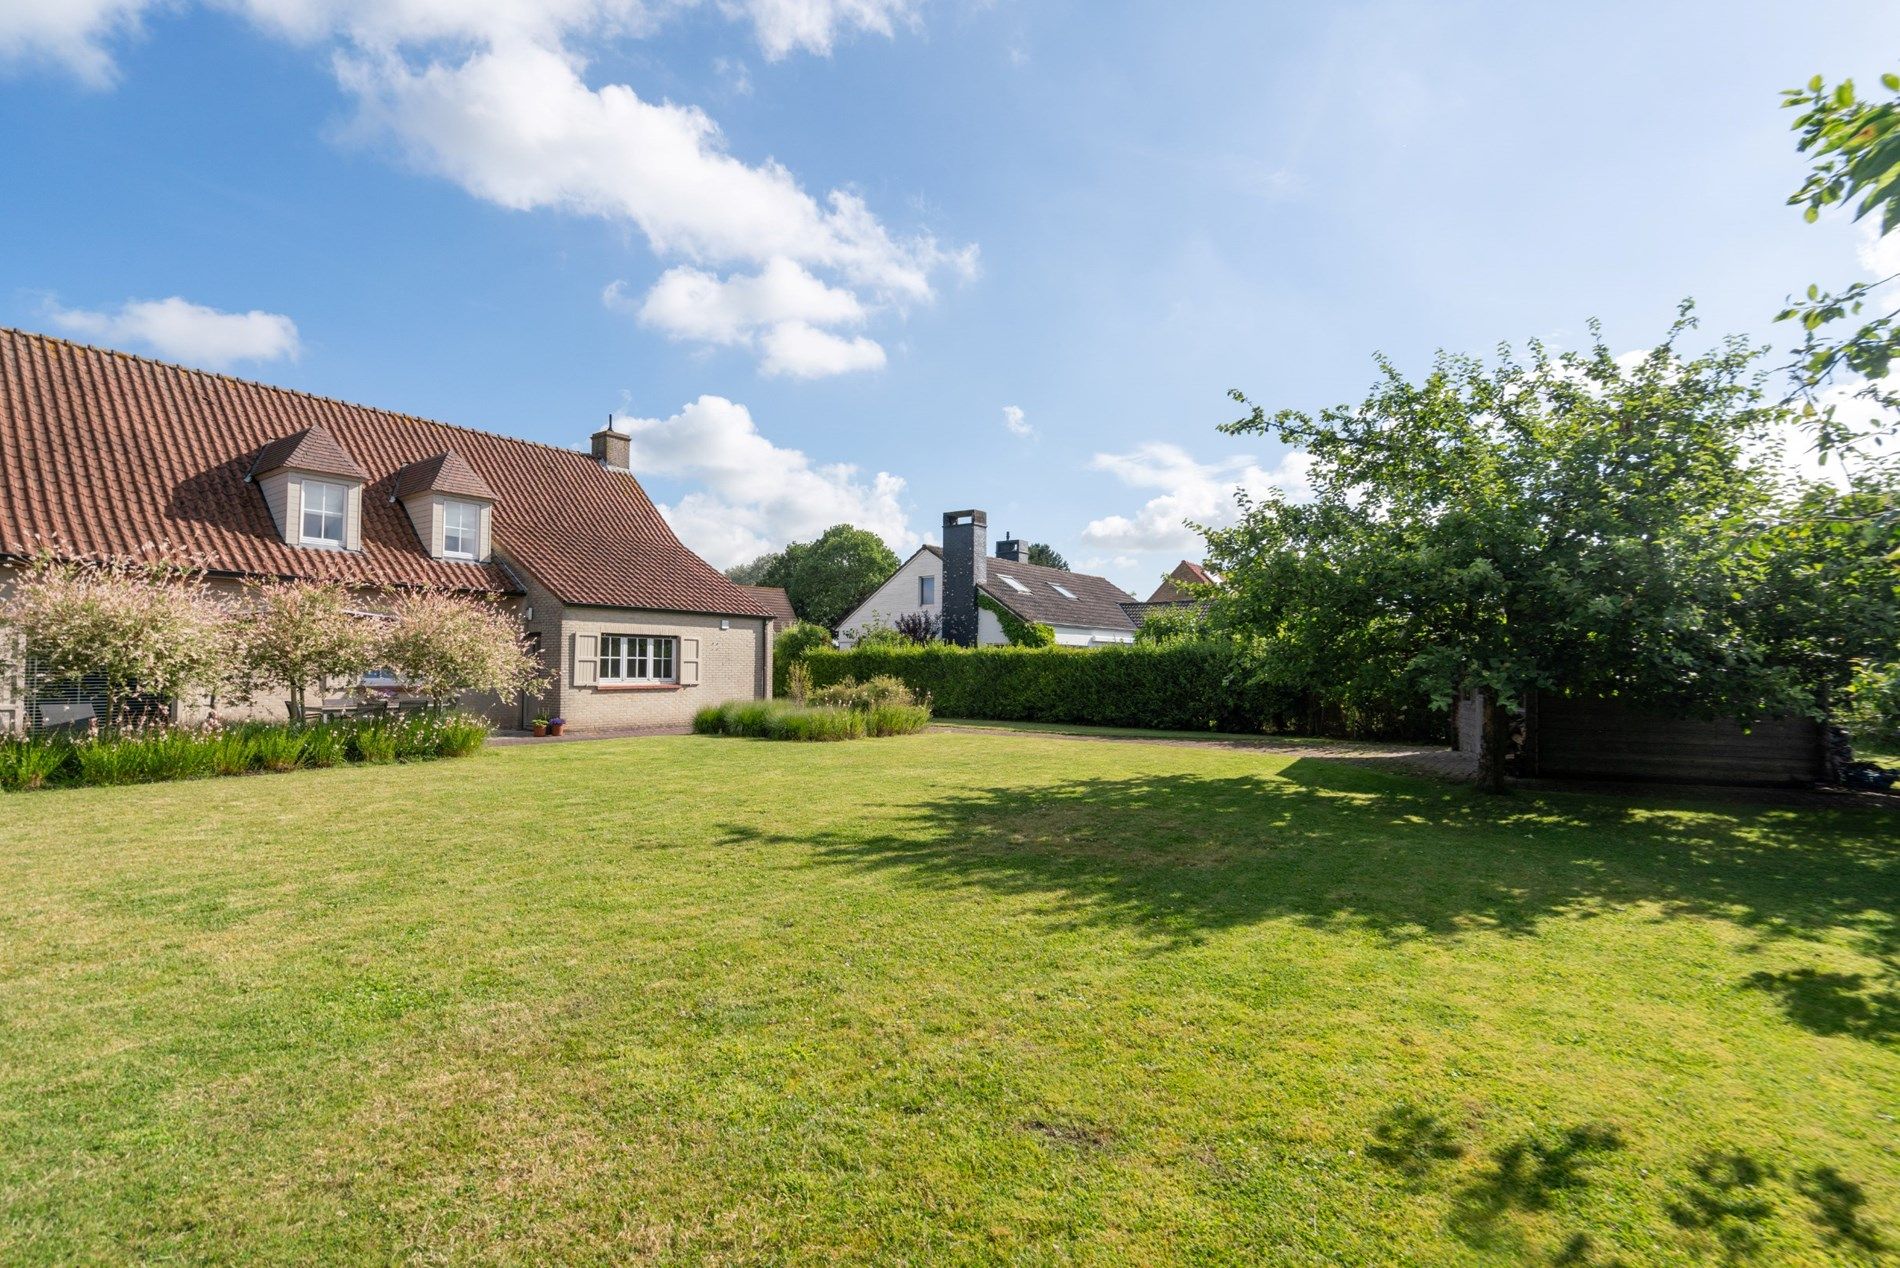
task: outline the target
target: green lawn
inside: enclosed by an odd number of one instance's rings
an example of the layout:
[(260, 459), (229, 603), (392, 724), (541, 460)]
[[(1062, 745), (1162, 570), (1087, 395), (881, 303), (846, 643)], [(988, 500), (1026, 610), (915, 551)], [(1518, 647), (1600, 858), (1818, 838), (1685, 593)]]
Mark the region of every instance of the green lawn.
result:
[(469, 761), (0, 797), (0, 1263), (105, 1260), (860, 1262), (1518, 1262), (1870, 1261), (1900, 1249), (1900, 818), (1885, 812), (1650, 804), (1524, 793), (1498, 800), (1345, 762), (1263, 752), (956, 731), (827, 747), (694, 738), (493, 749)]

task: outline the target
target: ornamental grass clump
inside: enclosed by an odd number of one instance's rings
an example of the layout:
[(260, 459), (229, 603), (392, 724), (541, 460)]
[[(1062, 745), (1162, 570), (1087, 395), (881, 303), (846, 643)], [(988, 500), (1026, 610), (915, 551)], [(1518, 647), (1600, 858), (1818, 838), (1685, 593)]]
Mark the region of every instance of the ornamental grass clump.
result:
[(863, 707), (854, 707), (829, 702), (806, 705), (784, 701), (736, 701), (704, 708), (694, 716), (695, 733), (802, 742), (830, 742), (916, 733), (928, 724), (931, 715), (927, 705), (914, 703), (908, 691), (895, 684), (901, 696), (893, 697), (889, 683), (875, 684), (852, 684), (848, 692), (833, 690), (833, 699), (849, 698)]
[(33, 791), (49, 785), (57, 780), (71, 759), (71, 745), (63, 739), (48, 737), (0, 740), (0, 791)]
[(298, 728), (273, 726), (256, 730), (252, 752), (257, 769), (279, 773), (297, 769), (303, 762), (305, 743), (303, 733)]

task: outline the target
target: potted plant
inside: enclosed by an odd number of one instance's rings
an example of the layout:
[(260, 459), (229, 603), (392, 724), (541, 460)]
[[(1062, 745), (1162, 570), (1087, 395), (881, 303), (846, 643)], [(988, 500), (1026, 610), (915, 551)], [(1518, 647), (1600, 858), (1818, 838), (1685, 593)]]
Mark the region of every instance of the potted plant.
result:
[(550, 720), (548, 724), (548, 733), (553, 736), (560, 736), (564, 734), (565, 721), (563, 718), (557, 717)]
[(546, 715), (535, 716), (532, 722), (532, 732), (535, 737), (546, 737), (549, 733), (550, 720)]

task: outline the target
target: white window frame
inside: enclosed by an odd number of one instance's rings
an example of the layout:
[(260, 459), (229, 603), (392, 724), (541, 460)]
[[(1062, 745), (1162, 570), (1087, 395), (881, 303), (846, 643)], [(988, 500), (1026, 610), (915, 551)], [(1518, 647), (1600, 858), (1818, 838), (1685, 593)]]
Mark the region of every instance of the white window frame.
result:
[(1031, 593), (1029, 588), (1015, 578), (1006, 574), (999, 573), (1000, 580), (1017, 592), (1025, 595)]
[[(473, 502), (445, 499), (442, 504), (443, 524), (442, 528), (443, 558), (472, 561), (478, 559), (480, 547), (481, 506)], [(450, 530), (450, 516), (455, 513), (465, 513), (468, 517), (468, 527), (466, 533), (457, 533), (467, 543), (467, 550), (453, 550), (449, 548)]]
[(627, 633), (602, 633), (599, 638), (596, 680), (603, 685), (673, 685), (679, 682), (679, 641), (678, 637)]
[(1050, 586), (1059, 594), (1064, 597), (1071, 600), (1077, 600), (1077, 595), (1073, 592), (1062, 585), (1050, 581)]
[(935, 606), (937, 602), (937, 578), (934, 574), (918, 576), (919, 592), (919, 605), (924, 607)]
[[(306, 479), (301, 482), (299, 536), (300, 544), (310, 547), (341, 550), (345, 548), (348, 540), (349, 486), (340, 482)], [(338, 501), (338, 508), (333, 512), (328, 509), (311, 510), (311, 493), (316, 490), (334, 492)], [(333, 538), (312, 535), (309, 531), (312, 514), (318, 516), (320, 527), (334, 515), (338, 534)]]

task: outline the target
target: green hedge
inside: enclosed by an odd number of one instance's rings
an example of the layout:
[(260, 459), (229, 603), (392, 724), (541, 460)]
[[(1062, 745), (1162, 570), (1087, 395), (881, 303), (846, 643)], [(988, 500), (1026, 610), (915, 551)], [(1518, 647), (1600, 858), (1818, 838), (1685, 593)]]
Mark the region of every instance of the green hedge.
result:
[(1348, 706), (1327, 701), (1320, 691), (1265, 681), (1258, 661), (1243, 645), (1211, 637), (1093, 648), (960, 647), (944, 644), (839, 650), (818, 647), (803, 654), (815, 689), (848, 679), (891, 675), (928, 700), (937, 716), (1005, 721), (1035, 721), (1162, 730), (1208, 730), (1245, 734), (1277, 732), (1352, 738), (1441, 742), (1449, 736), (1449, 715), (1420, 698), (1398, 697), (1371, 705)]
[(892, 675), (929, 700), (938, 716), (980, 719), (1038, 721), (1175, 730), (1261, 731), (1290, 705), (1286, 693), (1248, 684), (1254, 669), (1242, 649), (1223, 641), (1187, 641), (1094, 648), (960, 647), (937, 643), (922, 646), (810, 651), (804, 656), (816, 688), (848, 679)]

